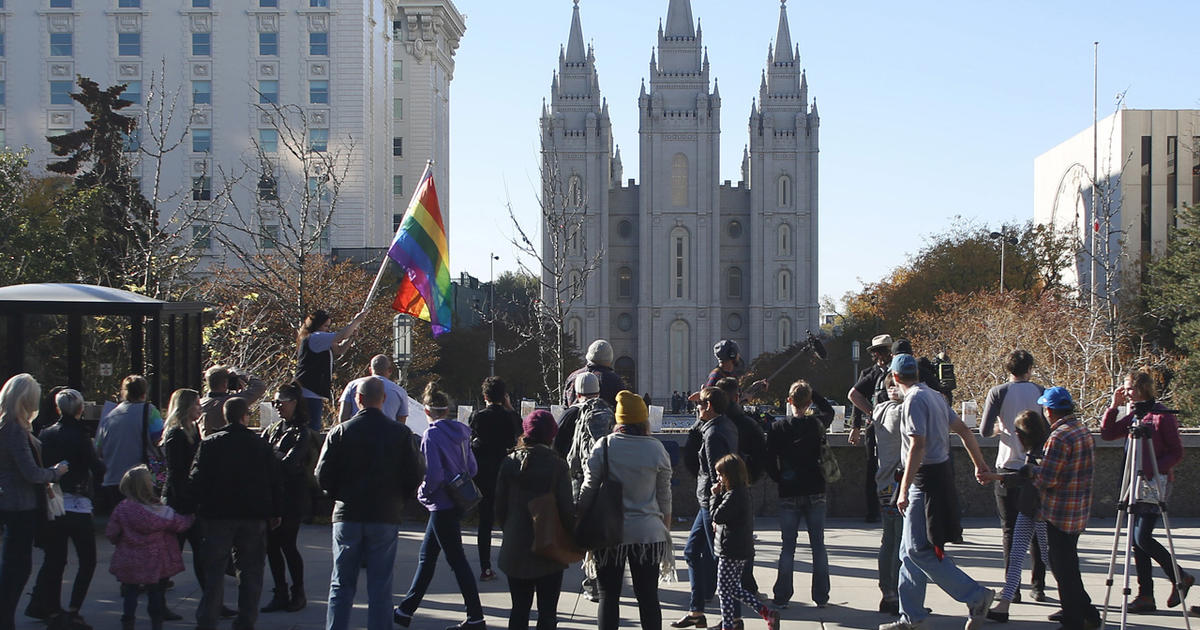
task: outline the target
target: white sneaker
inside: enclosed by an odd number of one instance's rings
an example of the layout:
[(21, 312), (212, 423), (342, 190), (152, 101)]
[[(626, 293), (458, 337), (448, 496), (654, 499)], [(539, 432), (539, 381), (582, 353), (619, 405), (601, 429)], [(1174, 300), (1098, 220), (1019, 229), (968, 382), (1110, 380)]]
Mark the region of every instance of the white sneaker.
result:
[(986, 619), (987, 613), (996, 595), (995, 591), (991, 589), (985, 589), (984, 595), (976, 602), (969, 607), (969, 616), (965, 625), (965, 630), (975, 630), (980, 627)]
[(915, 623), (911, 623), (902, 619), (879, 625), (877, 630), (921, 630), (924, 626), (924, 620)]

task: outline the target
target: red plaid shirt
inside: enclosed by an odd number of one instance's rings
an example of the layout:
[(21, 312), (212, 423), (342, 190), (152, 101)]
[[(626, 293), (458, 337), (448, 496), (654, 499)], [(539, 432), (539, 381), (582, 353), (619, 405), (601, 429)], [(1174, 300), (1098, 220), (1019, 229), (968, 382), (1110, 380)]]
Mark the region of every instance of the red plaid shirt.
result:
[(1042, 501), (1039, 517), (1065, 533), (1076, 533), (1084, 530), (1090, 514), (1092, 499), (1092, 488), (1094, 457), (1094, 441), (1090, 433), (1074, 415), (1062, 418), (1055, 422), (1045, 447), (1045, 454), (1041, 466), (1035, 467), (1033, 482), (1042, 492)]

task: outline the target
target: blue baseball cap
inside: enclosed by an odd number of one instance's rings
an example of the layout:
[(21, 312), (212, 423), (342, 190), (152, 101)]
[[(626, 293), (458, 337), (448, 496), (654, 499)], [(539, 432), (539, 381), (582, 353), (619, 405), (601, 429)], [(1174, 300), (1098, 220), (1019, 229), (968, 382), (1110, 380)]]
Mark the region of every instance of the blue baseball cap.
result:
[(890, 365), (890, 371), (897, 375), (907, 377), (917, 376), (919, 372), (917, 361), (911, 354), (901, 353), (894, 356)]
[(1037, 401), (1038, 404), (1050, 409), (1059, 410), (1069, 410), (1074, 408), (1073, 400), (1070, 393), (1066, 388), (1059, 386), (1055, 386), (1045, 390), (1043, 394)]

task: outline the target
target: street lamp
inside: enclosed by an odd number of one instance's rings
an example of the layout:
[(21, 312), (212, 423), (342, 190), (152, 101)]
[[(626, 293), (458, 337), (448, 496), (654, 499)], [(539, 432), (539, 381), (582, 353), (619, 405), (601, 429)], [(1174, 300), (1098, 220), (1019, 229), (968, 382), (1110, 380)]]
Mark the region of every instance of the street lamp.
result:
[(858, 366), (860, 358), (860, 342), (857, 340), (853, 340), (851, 346), (851, 356), (853, 365), (852, 380), (851, 378), (852, 384), (856, 382), (858, 377)]
[(398, 382), (402, 384), (405, 382), (405, 370), (412, 361), (411, 338), (413, 322), (412, 316), (405, 314), (398, 314), (393, 317), (393, 357), (398, 369)]
[(989, 235), (991, 239), (1000, 241), (1001, 251), (1000, 286), (1000, 291), (1003, 292), (1004, 288), (1005, 251), (1006, 245), (1011, 245), (1016, 246), (1019, 241), (1015, 236), (1007, 236), (1000, 232), (993, 231)]
[(495, 335), (494, 292), (494, 262), (500, 258), (493, 253), (489, 253), (489, 305), (490, 337), (487, 351), (489, 366), (489, 376), (495, 376), (494, 370), (496, 353)]

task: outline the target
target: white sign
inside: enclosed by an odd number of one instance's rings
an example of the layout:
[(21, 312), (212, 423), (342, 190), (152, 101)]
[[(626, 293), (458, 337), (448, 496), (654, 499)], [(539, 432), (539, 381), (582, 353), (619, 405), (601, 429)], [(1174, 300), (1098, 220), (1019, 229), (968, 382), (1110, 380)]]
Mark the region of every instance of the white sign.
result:
[(565, 413), (566, 407), (562, 405), (550, 405), (550, 411), (554, 418), (556, 422), (561, 422), (562, 417)]
[(978, 407), (976, 401), (964, 401), (961, 407), (962, 411), (961, 416), (962, 421), (967, 427), (972, 428), (976, 427), (978, 416)]
[(536, 407), (536, 401), (529, 399), (523, 399), (521, 402), (520, 413), (522, 418), (526, 417), (534, 411)]
[(661, 432), (663, 424), (663, 416), (664, 410), (663, 406), (653, 405), (648, 406), (650, 432)]
[(837, 405), (832, 406), (834, 413), (834, 417), (829, 431), (837, 433), (844, 431), (845, 427), (845, 406)]
[(469, 406), (459, 405), (457, 411), (457, 420), (465, 424), (468, 423), (470, 417), (473, 412), (473, 407)]

